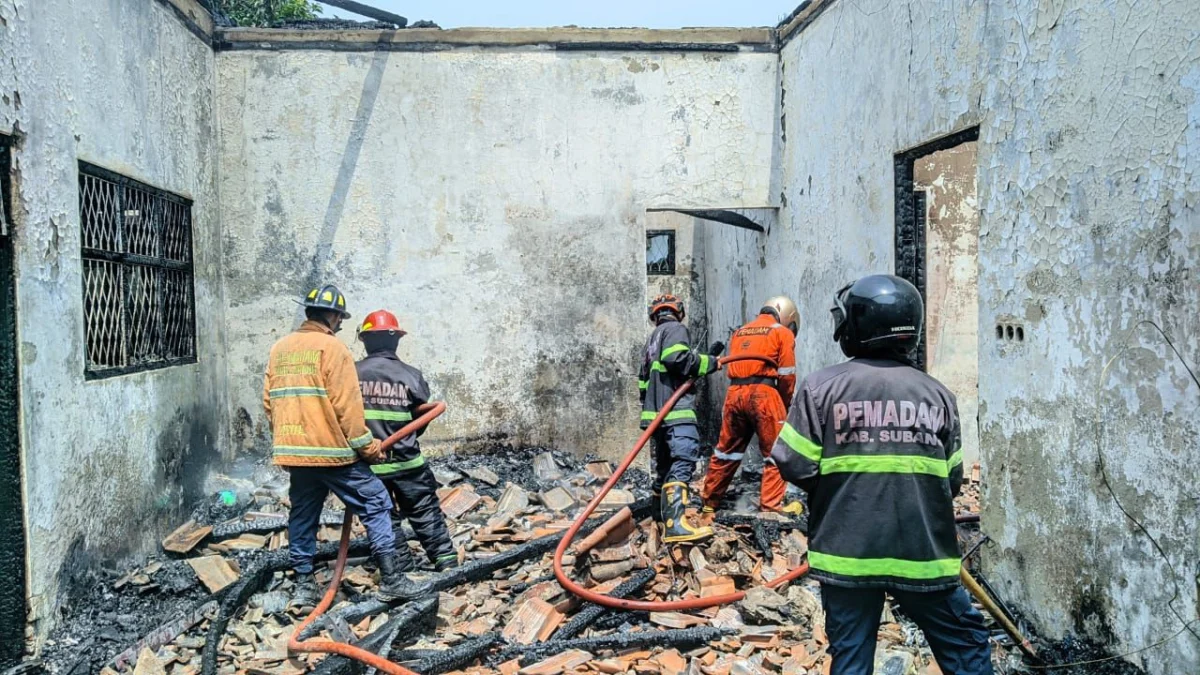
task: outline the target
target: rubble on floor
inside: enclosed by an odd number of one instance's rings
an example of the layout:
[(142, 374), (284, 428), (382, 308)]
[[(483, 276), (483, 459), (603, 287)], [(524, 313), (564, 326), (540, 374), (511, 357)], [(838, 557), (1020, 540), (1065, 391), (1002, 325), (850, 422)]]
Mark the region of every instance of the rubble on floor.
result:
[[(435, 599), (386, 608), (370, 598), (379, 580), (360, 543), (352, 552), (334, 605), (307, 636), (368, 645), (418, 673), (553, 675), (568, 672), (645, 675), (828, 674), (829, 658), (818, 584), (806, 578), (771, 590), (762, 585), (801, 563), (807, 550), (803, 520), (772, 514), (725, 514), (714, 522), (715, 538), (698, 546), (665, 546), (649, 515), (646, 475), (630, 470), (564, 560), (571, 576), (594, 590), (644, 600), (674, 600), (750, 591), (741, 603), (691, 612), (618, 612), (583, 602), (560, 587), (552, 572), (553, 544), (613, 471), (609, 462), (581, 462), (562, 453), (533, 449), (433, 461), (441, 501), (463, 567), (440, 574), (422, 570), (440, 591)], [(338, 673), (365, 672), (350, 661), (321, 654), (288, 655), (287, 639), (310, 609), (287, 608), (294, 584), (286, 565), (288, 500), (284, 483), (273, 481), (257, 486), (241, 485), (231, 513), (229, 494), (202, 509), (164, 539), (161, 557), (106, 581), (84, 628), (70, 620), (54, 633), (43, 660), (49, 672), (156, 675)], [(919, 630), (888, 606), (879, 635), (878, 672), (925, 675), (938, 672)], [(341, 505), (331, 497), (318, 536), (324, 557), (315, 574), (322, 588), (330, 582), (333, 550), (340, 534)], [(971, 483), (960, 500), (964, 506), (977, 503), (978, 485)], [(104, 635), (105, 624), (127, 628)], [(364, 536), (357, 520), (351, 537)], [(416, 559), (426, 559), (413, 543)]]

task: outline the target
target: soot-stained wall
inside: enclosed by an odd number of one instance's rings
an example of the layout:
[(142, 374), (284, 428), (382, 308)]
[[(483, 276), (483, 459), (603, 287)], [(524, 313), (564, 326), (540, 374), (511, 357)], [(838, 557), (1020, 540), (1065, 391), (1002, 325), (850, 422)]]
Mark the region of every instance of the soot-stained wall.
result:
[[(409, 334), (401, 343), (400, 356), (421, 368), (450, 410), (426, 436), (430, 451), (466, 450), (494, 443), (541, 444), (617, 457), (637, 433), (637, 355), (650, 328), (645, 318), (644, 234), (649, 206), (759, 203), (766, 197), (771, 143), (770, 107), (777, 60), (773, 53), (600, 52), (502, 48), (413, 52), (233, 51), (217, 55), (231, 407), (238, 442), (250, 449), (268, 444), (259, 390), (268, 347), (298, 323), (294, 299), (313, 278), (336, 282), (346, 292), (356, 320), (377, 307), (395, 310)], [(341, 336), (352, 345), (352, 329)]]
[[(194, 497), (226, 433), (216, 177), (217, 163), (213, 102), (214, 56), (208, 45), (189, 30), (170, 7), (162, 3), (53, 0), (0, 0), (0, 130), (14, 134), (14, 217), (22, 405), (21, 416), (31, 612), (38, 634), (46, 632), (57, 608), (98, 561), (149, 550), (177, 521), (181, 507)], [(198, 358), (197, 364), (85, 382), (85, 368), (78, 165), (82, 159), (192, 199)]]

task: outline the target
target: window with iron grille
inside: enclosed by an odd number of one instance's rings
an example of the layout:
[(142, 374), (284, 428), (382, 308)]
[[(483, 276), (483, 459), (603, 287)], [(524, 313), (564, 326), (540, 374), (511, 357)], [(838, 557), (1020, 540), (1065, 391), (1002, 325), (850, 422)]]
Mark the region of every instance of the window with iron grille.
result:
[(196, 354), (192, 241), (191, 200), (166, 192), (85, 162), (79, 162), (79, 174), (86, 350), (85, 377), (93, 379), (195, 362)]
[(675, 230), (647, 230), (646, 249), (647, 275), (675, 275)]

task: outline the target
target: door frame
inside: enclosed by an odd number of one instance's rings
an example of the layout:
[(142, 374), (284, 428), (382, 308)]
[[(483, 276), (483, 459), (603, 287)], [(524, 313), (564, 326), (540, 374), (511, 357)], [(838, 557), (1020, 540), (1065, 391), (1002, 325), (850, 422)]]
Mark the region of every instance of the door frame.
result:
[[(914, 284), (926, 301), (927, 264), (926, 255), (926, 214), (919, 211), (918, 202), (924, 203), (923, 197), (917, 197), (918, 190), (914, 190), (916, 161), (921, 158), (942, 150), (949, 149), (968, 142), (977, 141), (979, 137), (979, 126), (974, 126), (948, 135), (894, 155), (895, 215), (895, 253), (894, 274)], [(925, 371), (927, 365), (926, 344), (926, 322), (923, 321), (919, 345), (916, 351), (916, 366)]]
[[(0, 134), (0, 207), (7, 230), (0, 226), (0, 606), (7, 610), (0, 613), (0, 669), (16, 664), (22, 659), (25, 649), (25, 629), (28, 617), (27, 572), (27, 547), (23, 498), (19, 355), (16, 291), (16, 263), (14, 222), (12, 205), (11, 156), (14, 144), (11, 136)], [(11, 345), (11, 350), (5, 349), (5, 341)], [(5, 389), (11, 390), (11, 396), (5, 395)]]

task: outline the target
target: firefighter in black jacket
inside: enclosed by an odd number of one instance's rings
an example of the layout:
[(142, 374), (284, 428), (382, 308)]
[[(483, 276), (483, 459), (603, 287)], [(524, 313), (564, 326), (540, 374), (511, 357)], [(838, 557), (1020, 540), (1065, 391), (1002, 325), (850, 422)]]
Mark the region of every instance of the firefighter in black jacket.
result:
[[(656, 500), (655, 513), (661, 516), (665, 529), (664, 542), (670, 543), (701, 540), (713, 535), (711, 527), (693, 527), (686, 518), (685, 511), (688, 506), (688, 485), (701, 454), (694, 393), (690, 392), (678, 401), (653, 435), (655, 475), (653, 490)], [(639, 388), (642, 401), (641, 428), (646, 428), (678, 387), (690, 378), (707, 376), (716, 370), (718, 355), (725, 346), (719, 343), (713, 345), (708, 355), (691, 350), (689, 334), (681, 322), (685, 316), (684, 305), (676, 296), (665, 294), (654, 299), (649, 308), (649, 318), (656, 326), (647, 343), (639, 373)]]
[[(367, 315), (357, 335), (366, 348), (367, 357), (357, 363), (357, 371), (363, 396), (366, 424), (376, 439), (383, 440), (414, 419), (413, 409), (430, 400), (430, 389), (421, 372), (398, 358), (396, 351), (399, 339), (406, 334), (392, 313), (380, 310)], [(400, 519), (407, 518), (426, 554), (439, 572), (457, 566), (458, 558), (445, 523), (436, 492), (438, 485), (421, 452), (417, 437), (424, 433), (422, 429), (383, 449), (387, 454), (386, 462), (370, 466), (388, 488), (398, 511), (393, 522), (397, 535), (399, 564), (411, 571), (415, 566), (400, 531)]]
[(809, 493), (811, 575), (820, 581), (832, 662), (831, 675), (871, 674), (884, 595), (891, 594), (923, 631), (942, 672), (957, 675), (992, 674), (987, 633), (982, 618), (959, 584), (960, 555), (955, 530), (953, 500), (961, 488), (963, 473), (956, 399), (941, 383), (913, 366), (912, 355), (919, 343), (924, 314), (922, 298), (913, 284), (892, 275), (874, 275), (860, 279), (837, 292), (833, 309), (834, 337), (850, 360), (808, 375), (797, 388), (789, 415), (771, 454), (783, 477)]

